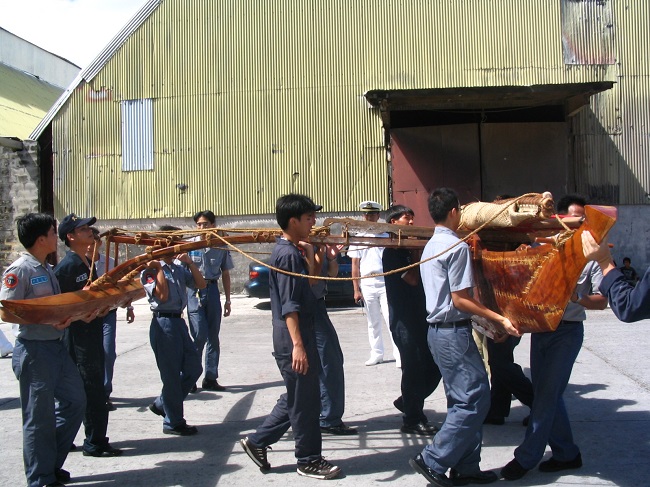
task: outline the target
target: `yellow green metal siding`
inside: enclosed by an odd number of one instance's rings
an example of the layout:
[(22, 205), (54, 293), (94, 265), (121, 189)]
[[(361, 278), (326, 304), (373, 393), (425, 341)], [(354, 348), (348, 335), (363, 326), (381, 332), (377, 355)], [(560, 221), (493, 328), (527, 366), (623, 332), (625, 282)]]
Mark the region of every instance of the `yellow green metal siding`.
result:
[[(364, 1), (334, 0), (328, 2), (276, 0), (164, 0), (88, 84), (77, 89), (53, 121), (56, 213), (75, 211), (109, 219), (189, 216), (199, 208), (210, 208), (222, 215), (273, 213), (276, 196), (291, 191), (308, 193), (328, 211), (354, 211), (359, 201), (370, 198), (388, 204), (388, 179), (381, 120), (377, 111), (368, 108), (362, 94), (369, 90), (496, 86), (520, 86), (617, 80), (616, 66), (566, 66), (563, 61), (560, 7), (558, 0), (368, 0)], [(154, 110), (154, 171), (122, 173), (119, 101), (152, 97)]]

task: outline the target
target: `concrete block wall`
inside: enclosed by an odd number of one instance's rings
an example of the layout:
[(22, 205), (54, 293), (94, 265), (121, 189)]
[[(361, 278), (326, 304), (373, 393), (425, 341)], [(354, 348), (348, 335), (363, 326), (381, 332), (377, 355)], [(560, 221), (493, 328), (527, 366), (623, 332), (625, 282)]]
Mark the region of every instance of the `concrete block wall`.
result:
[(0, 145), (0, 263), (3, 271), (8, 263), (12, 262), (23, 249), (17, 239), (15, 222), (17, 218), (27, 213), (39, 211), (39, 199), (40, 171), (37, 155), (37, 143), (32, 141), (23, 141), (23, 150), (17, 150)]

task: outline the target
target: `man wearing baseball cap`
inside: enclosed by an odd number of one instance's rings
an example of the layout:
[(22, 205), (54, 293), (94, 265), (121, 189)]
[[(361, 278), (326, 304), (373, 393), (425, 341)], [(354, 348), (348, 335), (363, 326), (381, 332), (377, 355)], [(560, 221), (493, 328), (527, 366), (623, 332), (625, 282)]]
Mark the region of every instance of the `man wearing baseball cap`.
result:
[[(110, 445), (106, 436), (108, 420), (108, 410), (105, 399), (104, 386), (103, 319), (95, 317), (89, 321), (74, 321), (67, 330), (65, 338), (68, 349), (81, 374), (87, 399), (86, 409), (83, 422), (86, 436), (83, 446), (83, 456), (109, 457), (122, 455), (123, 451)], [(81, 290), (88, 284), (97, 278), (96, 271), (86, 256), (88, 247), (94, 244), (94, 237), (91, 227), (96, 221), (96, 217), (82, 218), (72, 213), (63, 218), (58, 229), (58, 236), (70, 249), (54, 270), (59, 282), (62, 292), (71, 292)]]

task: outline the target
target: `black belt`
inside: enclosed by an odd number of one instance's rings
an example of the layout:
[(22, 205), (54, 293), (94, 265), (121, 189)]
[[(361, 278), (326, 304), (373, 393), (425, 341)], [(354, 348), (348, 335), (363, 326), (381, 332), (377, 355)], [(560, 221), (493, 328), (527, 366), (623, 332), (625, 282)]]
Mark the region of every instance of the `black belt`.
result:
[(583, 322), (581, 321), (574, 321), (566, 320), (562, 320), (561, 319), (560, 324), (567, 324), (571, 325), (580, 324)]
[(205, 279), (206, 283), (213, 284), (217, 284), (219, 280), (218, 278), (216, 279)]
[(437, 328), (446, 329), (463, 327), (467, 327), (471, 326), (471, 320), (467, 319), (453, 322), (441, 322), (431, 323), (430, 326)]
[(181, 313), (161, 312), (154, 311), (153, 313), (154, 317), (174, 318), (180, 318), (182, 317)]

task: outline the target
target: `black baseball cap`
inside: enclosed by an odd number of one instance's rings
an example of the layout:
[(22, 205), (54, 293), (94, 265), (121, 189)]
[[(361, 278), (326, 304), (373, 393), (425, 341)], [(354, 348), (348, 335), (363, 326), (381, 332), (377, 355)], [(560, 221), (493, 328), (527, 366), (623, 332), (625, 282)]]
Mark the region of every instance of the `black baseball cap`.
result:
[(84, 225), (93, 225), (98, 220), (94, 217), (86, 218), (79, 217), (73, 213), (71, 213), (63, 218), (58, 227), (58, 233), (60, 240), (65, 241), (68, 234), (73, 232), (77, 228)]

